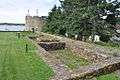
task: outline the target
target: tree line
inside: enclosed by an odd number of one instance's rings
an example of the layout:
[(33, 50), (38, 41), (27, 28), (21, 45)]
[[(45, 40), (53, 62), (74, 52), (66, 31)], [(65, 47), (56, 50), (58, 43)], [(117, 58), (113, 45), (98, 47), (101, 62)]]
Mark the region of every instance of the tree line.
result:
[(114, 34), (116, 34), (116, 27), (115, 29), (116, 24), (119, 24), (119, 15), (120, 11), (119, 10), (120, 6), (120, 2), (118, 2), (118, 0), (84, 0), (60, 0), (61, 5), (60, 6), (56, 6), (56, 4), (51, 11), (50, 10), (49, 15), (47, 19), (46, 18), (46, 23), (43, 28), (43, 31), (46, 32), (53, 34), (57, 34), (65, 36), (67, 33), (68, 37), (73, 38), (76, 34), (77, 36), (78, 34), (77, 39), (82, 41), (86, 41), (89, 37), (90, 35), (92, 38), (92, 43), (94, 40), (95, 35), (98, 35), (102, 37), (100, 38), (104, 40), (102, 41), (108, 41), (109, 37), (110, 37)]

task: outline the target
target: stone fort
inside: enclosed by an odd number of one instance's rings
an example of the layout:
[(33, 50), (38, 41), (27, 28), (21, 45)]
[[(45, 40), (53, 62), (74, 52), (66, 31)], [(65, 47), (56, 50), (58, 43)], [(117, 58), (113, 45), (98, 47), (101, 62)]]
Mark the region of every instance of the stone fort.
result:
[[(25, 24), (26, 28), (25, 31), (34, 31), (32, 30), (37, 31), (41, 31), (42, 28), (44, 23), (44, 17), (43, 16), (41, 17), (37, 16), (39, 15), (33, 16), (32, 17), (29, 13), (29, 9), (28, 12), (28, 13), (25, 18)], [(38, 10), (36, 13), (38, 14)]]

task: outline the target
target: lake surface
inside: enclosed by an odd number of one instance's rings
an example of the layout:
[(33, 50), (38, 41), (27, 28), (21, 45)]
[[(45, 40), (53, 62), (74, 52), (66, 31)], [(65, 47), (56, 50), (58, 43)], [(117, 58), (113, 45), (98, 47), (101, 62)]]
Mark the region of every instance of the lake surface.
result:
[(25, 26), (21, 25), (0, 25), (0, 31), (24, 31), (25, 30)]

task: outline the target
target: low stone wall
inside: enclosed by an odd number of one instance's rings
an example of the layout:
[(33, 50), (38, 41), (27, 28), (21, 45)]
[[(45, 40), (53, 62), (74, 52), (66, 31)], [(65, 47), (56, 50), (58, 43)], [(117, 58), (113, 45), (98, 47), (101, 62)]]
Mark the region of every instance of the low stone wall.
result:
[(73, 40), (68, 38), (56, 36), (44, 33), (41, 34), (52, 36), (57, 38), (61, 41), (59, 42), (65, 42), (66, 43), (66, 47), (70, 49), (72, 49), (70, 50), (84, 58), (96, 63), (97, 62), (103, 61), (111, 57), (110, 55), (107, 55), (98, 50), (94, 50), (94, 47), (93, 49), (92, 44), (87, 43), (79, 41)]
[(60, 49), (65, 49), (65, 43), (63, 42), (42, 42), (38, 43), (38, 44), (47, 51), (59, 50)]
[(35, 36), (29, 36), (29, 39), (31, 39), (35, 41), (37, 42), (35, 43), (37, 43), (43, 48), (47, 51), (51, 51), (56, 50), (65, 49), (66, 45), (66, 43), (64, 42), (62, 42), (59, 40), (50, 36), (42, 35), (39, 35)]
[(81, 80), (85, 79), (83, 80), (87, 79), (90, 79), (96, 76), (105, 75), (103, 74), (108, 74), (117, 70), (120, 69), (120, 58), (110, 58), (112, 59), (108, 59), (108, 60), (101, 63), (97, 63), (92, 65), (81, 68), (77, 70), (72, 73), (74, 75), (70, 76), (72, 77), (67, 80), (78, 80), (83, 79)]

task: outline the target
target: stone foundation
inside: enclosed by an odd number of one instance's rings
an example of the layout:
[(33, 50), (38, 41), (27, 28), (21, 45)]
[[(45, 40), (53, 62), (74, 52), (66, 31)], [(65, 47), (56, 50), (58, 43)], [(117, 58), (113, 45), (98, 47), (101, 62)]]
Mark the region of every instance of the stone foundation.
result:
[(66, 44), (66, 48), (68, 48), (75, 53), (84, 58), (96, 63), (96, 62), (100, 62), (105, 60), (111, 57), (110, 55), (104, 54), (104, 52), (103, 51), (94, 49), (93, 45), (88, 43), (83, 42), (74, 40), (68, 38), (56, 36), (44, 33), (42, 34), (52, 36), (55, 38), (57, 38), (61, 41), (59, 42), (65, 42)]
[[(61, 41), (59, 42), (41, 42), (39, 43), (40, 47), (39, 45), (40, 49), (39, 52), (43, 55), (45, 55), (46, 60), (48, 64), (52, 66), (55, 71), (56, 75), (50, 80), (89, 80), (87, 79), (91, 80), (91, 78), (102, 75), (110, 73), (119, 69), (120, 69), (120, 57), (112, 57), (112, 59), (110, 55), (106, 55), (107, 51), (101, 51), (99, 48), (98, 50), (94, 49), (93, 45), (88, 43), (80, 42), (82, 41), (77, 41), (62, 37), (51, 35), (43, 33), (45, 35), (47, 35), (55, 37), (59, 39)], [(80, 67), (79, 69), (73, 70), (67, 70), (65, 66), (63, 66), (64, 64), (58, 61), (54, 59), (50, 58), (48, 58), (48, 55), (50, 55), (49, 50), (64, 49), (65, 47), (65, 46), (70, 49), (77, 54), (93, 62), (94, 62), (94, 63), (88, 66)], [(44, 48), (45, 49), (44, 51), (40, 50)], [(66, 43), (61, 43), (64, 41)], [(53, 61), (55, 62), (52, 62)], [(49, 63), (50, 62), (52, 63)], [(65, 73), (67, 74), (64, 74)]]
[(51, 51), (56, 50), (65, 49), (65, 43), (63, 42), (42, 42), (38, 43), (38, 44), (47, 51)]

